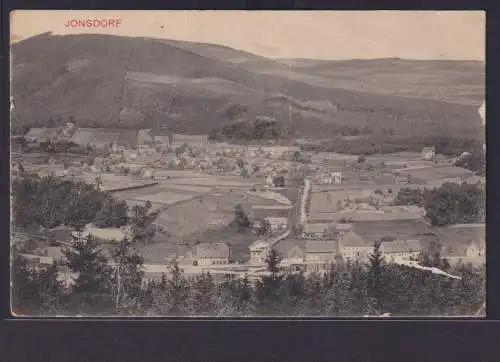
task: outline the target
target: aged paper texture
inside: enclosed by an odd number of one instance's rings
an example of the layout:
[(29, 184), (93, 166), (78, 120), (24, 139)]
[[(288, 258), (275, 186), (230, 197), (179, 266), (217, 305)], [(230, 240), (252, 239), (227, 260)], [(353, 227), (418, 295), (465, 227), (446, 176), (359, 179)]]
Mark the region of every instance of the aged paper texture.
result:
[(387, 317), (410, 316), (485, 316), (485, 14), (478, 11), (324, 11), (320, 12), (170, 11), (18, 11), (11, 13), (11, 180), (12, 313), (17, 316), (266, 316)]

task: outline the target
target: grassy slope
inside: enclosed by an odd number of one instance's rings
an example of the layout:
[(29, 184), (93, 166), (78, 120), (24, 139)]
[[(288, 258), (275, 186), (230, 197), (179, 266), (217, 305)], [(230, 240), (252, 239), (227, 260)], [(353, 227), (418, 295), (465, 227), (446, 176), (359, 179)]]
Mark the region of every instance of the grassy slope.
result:
[[(180, 132), (208, 132), (215, 127), (229, 121), (223, 114), (229, 103), (246, 104), (250, 107), (245, 117), (264, 115), (289, 122), (297, 135), (314, 138), (328, 136), (331, 124), (361, 126), (368, 125), (372, 128), (391, 127), (399, 133), (417, 132), (424, 134), (446, 133), (463, 136), (478, 128), (479, 120), (476, 106), (422, 98), (421, 95), (410, 94), (413, 98), (397, 96), (387, 84), (394, 83), (396, 75), (412, 74), (412, 66), (405, 64), (405, 72), (401, 73), (399, 63), (392, 61), (310, 62), (310, 66), (297, 68), (230, 48), (213, 45), (96, 35), (51, 36), (44, 35), (13, 44), (13, 95), (16, 100), (19, 122), (46, 122), (49, 117), (67, 119), (71, 116), (78, 120), (91, 120), (102, 126), (121, 124), (138, 127), (150, 127), (160, 121)], [(481, 67), (474, 66), (454, 67), (455, 81), (446, 72), (434, 83), (461, 82), (460, 96), (477, 101), (477, 90), (481, 88)], [(212, 82), (146, 82), (127, 80), (127, 72), (141, 72), (162, 76), (174, 76), (182, 79), (209, 78)], [(361, 78), (370, 80), (369, 93), (353, 91)], [(320, 103), (311, 103), (311, 107), (300, 106), (308, 101), (329, 102), (337, 107), (337, 111), (325, 109)], [(71, 71), (67, 69), (68, 64), (82, 66)], [(437, 68), (433, 62), (428, 62), (429, 69)], [(386, 74), (385, 82), (380, 80), (379, 74)], [(344, 82), (337, 88), (334, 82), (340, 82), (344, 76)], [(431, 78), (427, 80), (429, 88), (434, 86)], [(345, 81), (346, 74), (355, 80)], [(411, 84), (405, 81), (404, 87), (411, 88)], [(325, 80), (318, 84), (317, 78)]]

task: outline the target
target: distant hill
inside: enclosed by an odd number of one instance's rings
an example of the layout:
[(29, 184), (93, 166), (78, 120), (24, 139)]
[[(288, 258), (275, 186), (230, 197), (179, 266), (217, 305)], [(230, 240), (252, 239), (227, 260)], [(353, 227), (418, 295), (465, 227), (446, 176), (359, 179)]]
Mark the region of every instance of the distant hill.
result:
[(477, 110), (483, 99), (484, 87), (484, 68), (480, 63), (453, 61), (414, 61), (394, 59), (339, 61), (303, 60), (274, 60), (218, 45), (164, 40), (97, 35), (76, 35), (58, 36), (45, 34), (12, 44), (13, 66), (12, 94), (16, 102), (16, 114), (11, 126), (15, 131), (24, 126), (42, 126), (72, 120), (83, 126), (149, 128), (161, 125), (176, 132), (206, 133), (242, 118), (252, 120), (260, 116), (269, 117), (286, 123), (291, 137), (324, 138), (338, 133), (342, 126), (372, 129), (375, 133), (385, 128), (402, 135), (412, 134), (427, 135), (443, 134), (456, 137), (479, 135), (481, 122)]

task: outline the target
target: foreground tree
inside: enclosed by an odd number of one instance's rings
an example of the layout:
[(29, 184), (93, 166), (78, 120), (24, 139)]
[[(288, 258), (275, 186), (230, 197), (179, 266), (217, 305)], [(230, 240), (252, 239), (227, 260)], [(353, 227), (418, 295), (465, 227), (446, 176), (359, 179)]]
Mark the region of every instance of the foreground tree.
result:
[(84, 239), (80, 239), (75, 241), (72, 248), (67, 248), (62, 251), (66, 258), (66, 263), (68, 270), (77, 275), (71, 288), (72, 300), (72, 308), (76, 313), (95, 314), (105, 314), (114, 311), (113, 295), (109, 282), (112, 277), (112, 272), (102, 248), (98, 242), (92, 235)]
[(234, 208), (234, 218), (231, 224), (235, 226), (237, 231), (240, 232), (249, 227), (250, 226), (250, 222), (241, 204), (236, 204)]
[(271, 248), (265, 261), (266, 263), (268, 275), (264, 275), (256, 282), (256, 294), (258, 310), (261, 313), (265, 315), (279, 314), (280, 312), (281, 285), (284, 276), (281, 272), (280, 265), (280, 257), (277, 251), (273, 248)]
[(384, 297), (383, 282), (384, 262), (384, 258), (383, 254), (381, 250), (381, 241), (375, 241), (374, 246), (373, 253), (369, 257), (369, 272), (367, 288), (368, 290), (368, 295), (372, 298), (377, 301), (378, 313), (383, 313), (384, 309)]
[(115, 313), (120, 314), (120, 313), (135, 314), (139, 303), (139, 299), (141, 292), (142, 281), (144, 274), (141, 269), (143, 264), (143, 259), (138, 253), (133, 242), (126, 238), (116, 244), (112, 251), (112, 259), (113, 263), (110, 280), (111, 290), (113, 294), (114, 308)]

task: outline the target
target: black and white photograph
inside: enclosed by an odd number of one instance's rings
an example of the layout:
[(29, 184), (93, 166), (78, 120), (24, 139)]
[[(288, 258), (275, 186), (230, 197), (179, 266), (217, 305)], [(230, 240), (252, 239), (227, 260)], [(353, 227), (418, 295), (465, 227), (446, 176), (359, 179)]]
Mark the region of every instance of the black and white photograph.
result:
[(151, 11), (17, 10), (10, 13), (10, 88), (11, 312), (14, 317), (327, 317), (331, 318), (478, 317), (486, 316), (486, 262), (485, 11)]

